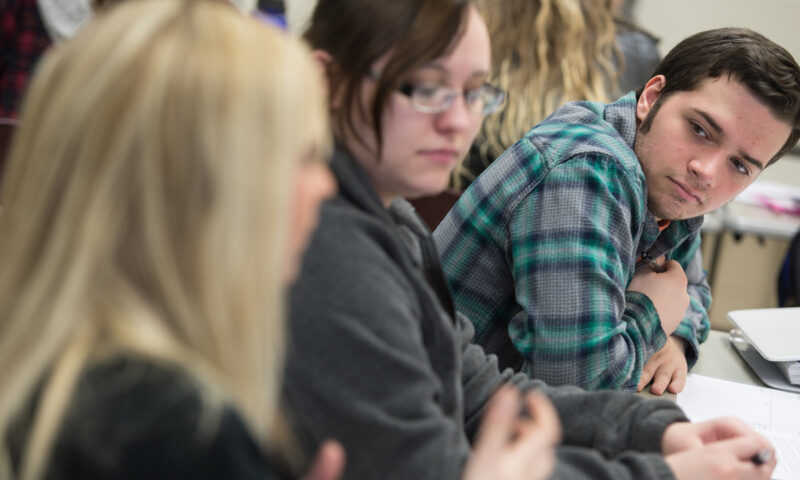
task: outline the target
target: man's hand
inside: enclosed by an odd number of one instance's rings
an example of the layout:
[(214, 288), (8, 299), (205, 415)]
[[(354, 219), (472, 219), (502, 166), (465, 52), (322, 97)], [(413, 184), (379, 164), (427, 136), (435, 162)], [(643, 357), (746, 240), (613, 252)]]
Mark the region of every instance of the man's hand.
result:
[(684, 271), (680, 264), (674, 260), (664, 260), (663, 256), (658, 258), (656, 262), (663, 271), (659, 273), (654, 272), (651, 268), (645, 267), (640, 268), (636, 271), (627, 288), (628, 291), (637, 291), (647, 296), (652, 302), (659, 316), (659, 320), (664, 331), (668, 336), (672, 333), (684, 318), (689, 302), (689, 295), (687, 289), (688, 281)]
[(759, 434), (742, 421), (734, 417), (725, 417), (697, 423), (677, 422), (669, 425), (662, 436), (662, 454), (667, 455), (702, 447), (708, 444), (740, 437), (751, 437), (760, 438)]
[(688, 365), (685, 357), (686, 341), (680, 337), (670, 336), (664, 346), (649, 359), (643, 368), (637, 391), (643, 390), (652, 379), (653, 383), (650, 390), (654, 395), (662, 395), (667, 388), (673, 393), (679, 393), (684, 387), (688, 370)]

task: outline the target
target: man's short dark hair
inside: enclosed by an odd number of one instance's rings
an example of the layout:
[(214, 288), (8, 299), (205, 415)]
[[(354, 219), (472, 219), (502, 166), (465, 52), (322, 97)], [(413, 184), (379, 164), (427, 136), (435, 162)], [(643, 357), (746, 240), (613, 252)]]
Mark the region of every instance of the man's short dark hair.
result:
[[(670, 51), (656, 68), (651, 77), (664, 74), (666, 82), (648, 117), (641, 127), (643, 131), (647, 131), (654, 115), (664, 100), (672, 93), (693, 90), (706, 78), (719, 78), (726, 75), (744, 84), (778, 119), (792, 125), (792, 130), (786, 142), (768, 164), (774, 163), (796, 144), (800, 138), (800, 68), (790, 53), (761, 34), (745, 28), (719, 28), (698, 33), (683, 40)], [(643, 86), (637, 93), (637, 97), (643, 92)]]

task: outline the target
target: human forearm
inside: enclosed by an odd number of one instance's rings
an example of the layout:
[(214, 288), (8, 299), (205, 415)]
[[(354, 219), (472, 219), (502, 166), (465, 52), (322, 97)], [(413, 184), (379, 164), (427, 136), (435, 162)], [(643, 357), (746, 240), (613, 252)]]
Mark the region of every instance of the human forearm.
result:
[(564, 444), (594, 448), (599, 450), (607, 458), (628, 450), (633, 450), (645, 452), (662, 452), (661, 439), (666, 429), (673, 423), (686, 420), (685, 414), (672, 402), (661, 400), (652, 400), (627, 392), (602, 391), (578, 393), (551, 388), (544, 390), (558, 411), (562, 424)]
[(551, 386), (520, 373), (515, 374), (510, 370), (498, 372), (495, 356), (486, 355), (480, 347), (471, 343), (472, 325), (460, 316), (460, 331), (464, 353), (463, 378), (465, 401), (465, 419), (468, 432), (474, 432), (481, 421), (487, 403), (493, 392), (502, 384), (512, 384), (524, 391), (532, 389), (540, 390), (551, 399), (559, 415), (563, 430), (565, 444), (599, 449), (610, 456), (629, 449), (644, 451), (660, 451), (663, 432), (673, 422), (685, 420), (685, 416), (673, 402), (647, 400), (631, 393), (611, 391), (588, 392), (575, 386)]

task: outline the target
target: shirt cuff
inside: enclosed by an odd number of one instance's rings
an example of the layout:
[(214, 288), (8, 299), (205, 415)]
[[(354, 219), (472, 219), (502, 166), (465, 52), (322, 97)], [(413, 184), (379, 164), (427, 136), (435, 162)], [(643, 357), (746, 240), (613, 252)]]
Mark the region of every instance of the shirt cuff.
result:
[(638, 323), (642, 336), (642, 340), (646, 349), (644, 358), (648, 359), (658, 351), (666, 344), (667, 336), (661, 325), (660, 318), (654, 304), (648, 296), (642, 293), (634, 291), (626, 291), (626, 316)]
[(694, 323), (689, 318), (685, 318), (678, 326), (672, 335), (684, 339), (686, 342), (686, 350), (685, 352), (688, 368), (691, 369), (698, 359), (699, 355), (699, 343), (695, 331)]

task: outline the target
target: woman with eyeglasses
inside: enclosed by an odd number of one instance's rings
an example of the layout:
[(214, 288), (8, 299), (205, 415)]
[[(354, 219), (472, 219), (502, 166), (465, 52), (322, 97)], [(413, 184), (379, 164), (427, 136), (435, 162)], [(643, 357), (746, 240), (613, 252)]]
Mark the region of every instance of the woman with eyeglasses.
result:
[[(468, 442), (461, 419), (465, 408), (483, 408), (497, 384), (490, 385), (482, 405), (464, 405), (460, 375), (460, 347), (453, 324), (425, 277), (436, 251), (413, 252), (408, 235), (428, 235), (402, 198), (431, 194), (443, 189), (453, 166), (468, 149), (483, 117), (503, 104), (503, 92), (486, 83), (489, 67), (489, 42), (482, 20), (469, 2), (424, 0), (376, 2), (369, 0), (323, 0), (318, 3), (306, 36), (329, 81), (330, 105), (337, 145), (331, 166), (340, 186), (339, 196), (321, 211), (320, 227), (309, 250), (291, 306), (290, 356), (287, 367), (286, 402), (295, 413), (295, 432), (308, 453), (313, 452), (323, 431), (339, 431), (357, 461), (348, 463), (345, 478), (415, 478), (416, 472), (425, 471), (423, 477), (481, 479), (545, 478), (551, 471), (560, 428), (554, 410), (541, 394), (524, 399), (528, 420), (517, 417), (523, 402), (513, 388), (501, 390), (486, 415), (488, 419), (472, 461), (467, 461)], [(441, 272), (433, 272), (432, 281), (444, 282)], [(439, 443), (445, 448), (435, 451), (430, 448)]]
[[(305, 36), (328, 77), (329, 105), (337, 146), (331, 165), (339, 184), (338, 195), (322, 207), (319, 227), (311, 242), (291, 298), (290, 342), (283, 399), (294, 411), (292, 425), (303, 450), (310, 456), (325, 437), (340, 440), (349, 454), (344, 478), (414, 479), (512, 478), (674, 478), (663, 456), (701, 445), (714, 435), (703, 437), (673, 403), (648, 401), (627, 392), (584, 392), (574, 387), (549, 388), (520, 374), (499, 371), (496, 360), (472, 343), (471, 323), (455, 311), (430, 232), (404, 198), (435, 194), (445, 187), (451, 170), (468, 149), (485, 117), (503, 104), (503, 92), (488, 84), (490, 49), (486, 28), (469, 0), (319, 0)], [(553, 405), (540, 396), (526, 397), (523, 416), (515, 392), (542, 389)], [(556, 447), (560, 428), (551, 406), (555, 406), (563, 428), (565, 446)], [(493, 428), (505, 411), (504, 424), (513, 428)], [(489, 398), (499, 390), (493, 409)]]

